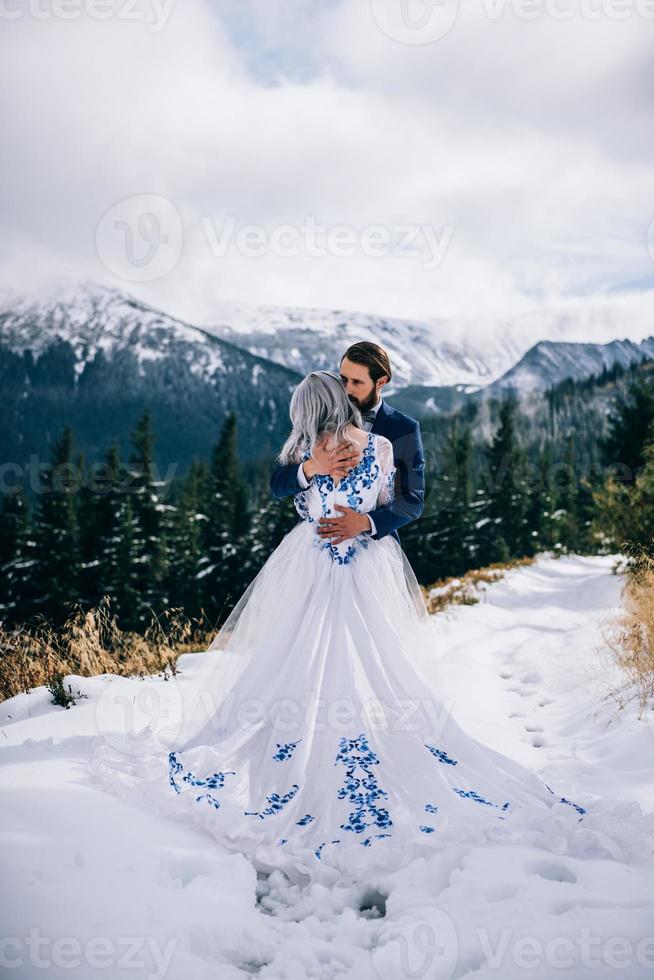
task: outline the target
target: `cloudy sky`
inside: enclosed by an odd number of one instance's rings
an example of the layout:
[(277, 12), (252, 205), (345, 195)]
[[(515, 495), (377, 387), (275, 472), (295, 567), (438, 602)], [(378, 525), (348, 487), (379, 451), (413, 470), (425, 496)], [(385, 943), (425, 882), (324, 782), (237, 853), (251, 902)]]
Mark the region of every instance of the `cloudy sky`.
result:
[(2, 143), (0, 285), (24, 290), (53, 279), (89, 278), (117, 285), (174, 314), (203, 323), (226, 302), (341, 308), (411, 318), (460, 318), (478, 323), (562, 304), (649, 304), (654, 286), (654, 0), (396, 0), (1, 0)]

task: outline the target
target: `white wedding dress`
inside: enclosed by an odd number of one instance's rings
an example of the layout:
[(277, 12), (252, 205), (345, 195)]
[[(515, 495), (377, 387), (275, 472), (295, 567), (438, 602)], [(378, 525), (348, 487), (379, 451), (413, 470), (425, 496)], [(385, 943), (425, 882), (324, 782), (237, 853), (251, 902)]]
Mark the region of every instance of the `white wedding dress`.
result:
[(302, 521), (285, 536), (240, 600), (208, 652), (194, 680), (194, 697), (185, 707), (183, 729), (167, 739), (149, 728), (129, 736), (119, 748), (103, 737), (94, 740), (91, 767), (92, 777), (112, 792), (164, 814), (202, 826), (225, 848), (246, 854), (260, 871), (281, 869), (298, 883), (391, 870), (422, 854), (438, 852), (459, 841), (514, 841), (536, 845), (558, 853), (613, 857), (621, 861), (650, 856), (654, 848), (654, 825), (637, 804), (603, 800), (567, 799), (530, 770), (469, 737), (445, 708), (445, 692), (432, 690), (419, 665), (436, 656), (430, 620), (417, 581), (400, 546), (391, 535), (378, 540), (364, 534), (335, 546), (318, 537), (315, 523), (320, 516), (338, 516), (337, 502), (365, 513), (392, 500), (395, 475), (391, 443), (371, 432), (360, 463), (339, 483), (319, 475), (294, 500)]

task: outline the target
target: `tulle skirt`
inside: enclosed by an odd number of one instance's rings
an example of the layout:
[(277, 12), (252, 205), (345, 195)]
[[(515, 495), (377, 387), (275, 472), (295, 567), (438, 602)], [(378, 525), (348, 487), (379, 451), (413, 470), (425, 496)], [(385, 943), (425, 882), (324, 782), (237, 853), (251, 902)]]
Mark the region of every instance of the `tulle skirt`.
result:
[(180, 729), (167, 738), (149, 728), (128, 736), (120, 746), (102, 737), (94, 740), (91, 762), (92, 778), (120, 796), (205, 829), (225, 848), (245, 854), (260, 871), (282, 870), (298, 883), (388, 872), (421, 855), (435, 854), (456, 841), (527, 842), (557, 853), (610, 857), (626, 861), (649, 857), (654, 850), (654, 815), (643, 815), (638, 804), (609, 800), (566, 799), (534, 772), (467, 735), (448, 710), (446, 692), (432, 688), (423, 667), (439, 655), (420, 589), (401, 547), (390, 535), (379, 541), (363, 536), (353, 561), (340, 565), (326, 552), (311, 523), (303, 522), (287, 534), (240, 600), (196, 672)]

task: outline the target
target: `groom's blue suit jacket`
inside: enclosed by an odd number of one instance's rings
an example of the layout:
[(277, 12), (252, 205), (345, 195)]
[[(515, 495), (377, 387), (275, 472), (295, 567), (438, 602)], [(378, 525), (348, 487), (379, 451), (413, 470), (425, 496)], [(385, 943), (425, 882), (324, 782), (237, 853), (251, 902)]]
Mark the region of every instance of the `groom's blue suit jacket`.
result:
[[(395, 466), (399, 475), (400, 488), (396, 488), (395, 499), (389, 504), (378, 507), (370, 513), (378, 532), (372, 536), (377, 540), (390, 533), (399, 542), (398, 528), (420, 517), (424, 506), (425, 483), (424, 478), (425, 462), (419, 422), (393, 408), (383, 398), (371, 431), (385, 437), (392, 443)], [(301, 490), (297, 477), (299, 463), (277, 466), (271, 477), (270, 486), (272, 495), (277, 498), (293, 495)]]

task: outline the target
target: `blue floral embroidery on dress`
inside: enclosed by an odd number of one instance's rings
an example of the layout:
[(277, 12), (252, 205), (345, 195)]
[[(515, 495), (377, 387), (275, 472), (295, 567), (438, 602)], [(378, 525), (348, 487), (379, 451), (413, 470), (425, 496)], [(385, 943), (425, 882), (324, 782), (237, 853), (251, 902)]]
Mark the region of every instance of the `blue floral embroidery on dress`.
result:
[(298, 739), (297, 741), (283, 744), (279, 743), (276, 743), (278, 751), (272, 757), (274, 761), (285, 761), (291, 757), (295, 748), (302, 739)]
[(350, 544), (344, 553), (341, 553), (335, 545), (331, 542), (325, 542), (324, 547), (329, 553), (333, 560), (337, 563), (342, 565), (349, 564), (356, 554), (356, 549), (354, 545)]
[(307, 814), (295, 823), (298, 826), (305, 826), (312, 822), (315, 818), (314, 816)]
[[(388, 794), (378, 786), (375, 776), (371, 771), (371, 766), (379, 764), (379, 760), (369, 746), (366, 735), (362, 733), (357, 738), (349, 739), (342, 737), (339, 741), (339, 750), (334, 764), (343, 764), (346, 768), (345, 784), (338, 792), (338, 799), (346, 799), (357, 808), (350, 813), (347, 823), (341, 825), (341, 829), (361, 833), (369, 827), (377, 827), (385, 829), (393, 825), (387, 809), (377, 806), (379, 800), (388, 798)], [(363, 776), (354, 776), (357, 769), (361, 770)]]
[[(372, 488), (380, 473), (380, 467), (375, 458), (373, 433), (369, 431), (367, 444), (363, 451), (361, 461), (346, 474), (336, 486), (332, 476), (328, 474), (316, 474), (313, 479), (320, 496), (322, 517), (334, 516), (328, 504), (328, 495), (335, 490), (346, 495), (348, 506), (358, 511), (364, 501), (360, 490)], [(334, 562), (340, 565), (349, 565), (357, 555), (360, 546), (367, 548), (369, 544), (365, 534), (360, 534), (342, 550), (330, 541), (324, 541), (316, 535), (316, 544), (327, 552)], [(294, 494), (295, 506), (302, 519), (315, 524), (315, 519), (310, 516), (308, 501), (308, 490)], [(309, 458), (311, 450), (305, 449), (302, 455), (303, 460)]]
[[(584, 814), (587, 812), (586, 809), (562, 796), (559, 801), (573, 806), (580, 814)], [(549, 785), (545, 783), (546, 786), (550, 792), (555, 796), (554, 792)]]
[(273, 815), (281, 811), (287, 804), (295, 796), (299, 789), (299, 784), (293, 784), (290, 790), (282, 797), (277, 793), (273, 793), (266, 797), (268, 807), (261, 811), (244, 811), (244, 815), (252, 815), (263, 819), (267, 816)]
[[(194, 786), (201, 786), (209, 789), (222, 788), (224, 784), (225, 775), (235, 775), (236, 773), (232, 771), (214, 773), (204, 779), (197, 777), (189, 770), (182, 778), (182, 781)], [(178, 794), (181, 793), (181, 788), (175, 781), (174, 776), (182, 772), (184, 767), (177, 757), (177, 753), (171, 751), (168, 756), (169, 763), (168, 772), (170, 785)], [(197, 797), (198, 801), (206, 797), (212, 800), (214, 799), (207, 794)], [(213, 800), (214, 804), (218, 802)]]
[(426, 743), (424, 744), (434, 756), (444, 763), (454, 765), (458, 764), (458, 761), (450, 758), (447, 755), (444, 751)]
[(208, 803), (216, 809), (220, 809), (220, 804), (218, 800), (217, 800), (209, 794), (202, 794), (196, 797), (196, 803), (203, 799), (206, 799)]
[[(322, 842), (319, 846), (314, 852), (316, 858), (321, 859), (321, 854), (322, 850), (328, 842)], [(340, 839), (336, 839), (329, 842), (333, 844), (341, 842)]]
[(583, 814), (587, 813), (586, 809), (575, 803), (567, 798), (561, 797), (559, 801), (572, 806), (576, 809), (578, 813)]
[[(479, 803), (495, 807), (499, 807), (499, 804), (494, 803), (485, 799), (473, 790), (466, 791), (462, 789), (453, 787), (454, 791), (455, 792), (462, 797), (472, 799)], [(505, 811), (509, 806), (511, 802), (506, 802), (502, 805), (501, 809)]]
[(380, 839), (389, 837), (393, 836), (390, 834), (380, 833), (382, 834), (377, 834), (367, 838), (361, 842), (362, 846), (371, 846), (372, 841), (376, 839)]
[(421, 825), (420, 827), (420, 831), (427, 834), (433, 833), (435, 829), (434, 827), (426, 825)]
[(389, 503), (393, 502), (395, 498), (395, 489), (396, 467), (392, 467), (386, 477), (384, 485), (384, 502)]
[(437, 806), (429, 803), (428, 802), (425, 806), (425, 811), (428, 812), (436, 814), (435, 813), (437, 812), (438, 808)]

